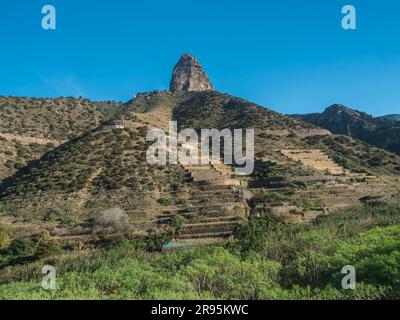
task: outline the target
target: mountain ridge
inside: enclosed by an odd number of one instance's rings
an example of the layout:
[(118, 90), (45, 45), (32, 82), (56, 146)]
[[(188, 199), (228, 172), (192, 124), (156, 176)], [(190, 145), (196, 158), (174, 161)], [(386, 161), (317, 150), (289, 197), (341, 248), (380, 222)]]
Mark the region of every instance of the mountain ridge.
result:
[(376, 118), (364, 112), (349, 108), (339, 104), (335, 104), (325, 109), (325, 111), (321, 113), (314, 113), (302, 115), (297, 114), (292, 116), (313, 124), (327, 129), (337, 134), (343, 134), (366, 142), (395, 153), (400, 154), (400, 122), (385, 118), (386, 117), (378, 117)]
[(382, 116), (379, 118), (383, 118), (396, 121), (400, 121), (400, 114), (390, 114), (388, 115)]
[[(147, 207), (146, 203), (140, 202), (142, 191), (160, 192), (156, 190), (173, 191), (173, 184), (185, 184), (185, 173), (178, 167), (168, 166), (163, 169), (149, 167), (144, 157), (147, 146), (145, 139), (146, 130), (153, 126), (168, 128), (168, 121), (177, 120), (180, 128), (256, 128), (255, 150), (256, 160), (265, 164), (264, 160), (282, 162), (286, 159), (278, 150), (284, 149), (327, 148), (319, 142), (332, 143), (336, 138), (330, 132), (287, 116), (275, 112), (242, 99), (213, 91), (177, 93), (157, 92), (139, 94), (136, 98), (119, 107), (117, 116), (49, 151), (39, 159), (35, 160), (6, 179), (0, 186), (0, 203), (6, 204), (16, 197), (29, 198), (29, 212), (36, 211), (32, 209), (33, 199), (37, 199), (38, 212), (52, 210), (56, 202), (58, 207), (68, 207), (65, 212), (78, 212), (82, 213), (86, 211), (92, 215), (111, 204), (112, 194), (125, 194), (124, 197), (117, 196), (114, 205), (120, 205), (126, 209), (130, 206), (125, 198), (138, 199), (138, 206)], [(301, 176), (304, 169), (298, 164), (290, 162), (292, 166), (285, 171), (288, 176)], [(81, 203), (77, 200), (70, 202), (59, 199), (72, 195), (80, 200), (80, 194), (85, 194), (87, 198), (81, 205), (74, 208), (74, 203)], [(116, 125), (122, 119), (126, 125), (123, 129)], [(394, 168), (388, 166), (388, 174), (395, 174)], [(250, 181), (259, 179), (256, 172), (254, 177), (250, 177)], [(366, 162), (366, 171), (374, 167)], [(340, 143), (350, 144), (350, 141), (344, 140)], [(345, 152), (340, 157), (347, 157)], [(397, 163), (400, 169), (400, 159)], [(49, 201), (44, 201), (48, 195)], [(146, 187), (141, 191), (140, 186)]]

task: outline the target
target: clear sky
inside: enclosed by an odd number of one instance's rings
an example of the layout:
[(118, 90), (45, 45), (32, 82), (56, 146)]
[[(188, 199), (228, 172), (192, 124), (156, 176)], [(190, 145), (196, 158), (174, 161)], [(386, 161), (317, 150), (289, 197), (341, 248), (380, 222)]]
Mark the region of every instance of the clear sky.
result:
[[(94, 100), (112, 100), (127, 101), (134, 93), (168, 88), (172, 69), (181, 54), (188, 51), (199, 59), (217, 90), (245, 98), (282, 113), (298, 113), (317, 112), (334, 103), (341, 103), (377, 115), (400, 113), (400, 0), (246, 0), (112, 0), (0, 0), (0, 95), (10, 95), (39, 97), (84, 96)], [(47, 4), (53, 4), (57, 10), (57, 30), (46, 31), (41, 28), (41, 7)], [(342, 30), (341, 25), (341, 7), (347, 4), (355, 6), (357, 13), (357, 30)]]

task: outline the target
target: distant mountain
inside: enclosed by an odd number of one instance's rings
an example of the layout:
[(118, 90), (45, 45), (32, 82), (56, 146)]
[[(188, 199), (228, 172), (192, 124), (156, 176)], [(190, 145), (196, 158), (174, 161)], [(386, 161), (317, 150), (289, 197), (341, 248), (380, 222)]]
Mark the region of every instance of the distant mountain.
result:
[[(250, 196), (260, 194), (263, 188), (270, 189), (262, 206), (289, 221), (306, 221), (336, 208), (360, 203), (361, 199), (370, 196), (384, 196), (395, 202), (400, 197), (397, 180), (400, 173), (400, 157), (357, 140), (330, 133), (341, 131), (347, 135), (347, 122), (352, 133), (363, 130), (387, 129), (389, 122), (394, 130), (396, 122), (384, 119), (376, 119), (363, 113), (340, 106), (330, 107), (324, 114), (323, 125), (317, 126), (300, 119), (281, 114), (246, 100), (212, 90), (212, 86), (197, 60), (184, 55), (172, 73), (171, 90), (137, 94), (134, 99), (125, 103), (96, 103), (80, 99), (54, 99), (6, 98), (0, 99), (0, 145), (5, 152), (0, 154), (0, 218), (25, 222), (23, 228), (17, 223), (18, 235), (34, 235), (44, 228), (57, 227), (53, 233), (74, 236), (92, 237), (91, 221), (106, 210), (118, 207), (127, 213), (133, 236), (143, 236), (171, 225), (182, 223), (179, 238), (188, 240), (222, 238), (232, 233), (239, 217), (247, 216), (249, 210), (258, 210), (254, 202), (247, 202), (242, 191), (248, 191)], [(178, 121), (178, 128), (211, 129), (254, 129), (254, 172), (249, 176), (237, 176), (231, 166), (209, 164), (203, 165), (170, 164), (153, 166), (146, 161), (146, 154), (150, 144), (146, 139), (149, 128), (158, 128), (168, 132), (170, 120)], [(399, 137), (398, 132), (393, 131), (392, 137)], [(319, 126), (331, 126), (330, 131)]]
[(391, 115), (387, 115), (380, 117), (383, 118), (396, 121), (400, 121), (400, 114), (389, 114)]
[(315, 113), (303, 115), (294, 115), (294, 116), (312, 124), (328, 129), (333, 133), (347, 135), (361, 140), (381, 148), (400, 154), (400, 122), (394, 121), (395, 115), (376, 118), (366, 113), (352, 109), (340, 104), (336, 104), (329, 107), (322, 113)]

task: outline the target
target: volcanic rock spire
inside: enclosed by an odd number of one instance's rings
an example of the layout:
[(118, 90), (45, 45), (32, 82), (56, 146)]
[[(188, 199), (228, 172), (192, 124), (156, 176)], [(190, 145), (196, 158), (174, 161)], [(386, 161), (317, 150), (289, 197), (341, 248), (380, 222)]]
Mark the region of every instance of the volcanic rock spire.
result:
[(178, 62), (174, 68), (170, 85), (170, 91), (174, 92), (203, 91), (213, 90), (213, 87), (202, 67), (198, 61), (192, 56), (188, 54), (183, 54)]

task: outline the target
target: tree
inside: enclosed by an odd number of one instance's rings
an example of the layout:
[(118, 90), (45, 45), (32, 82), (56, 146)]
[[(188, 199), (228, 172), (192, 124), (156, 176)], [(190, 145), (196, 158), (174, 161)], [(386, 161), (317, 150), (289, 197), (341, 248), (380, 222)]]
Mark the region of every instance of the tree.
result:
[(105, 211), (100, 214), (100, 216), (96, 217), (95, 222), (99, 225), (103, 227), (116, 227), (123, 226), (128, 223), (128, 217), (126, 213), (122, 209), (118, 208), (113, 208)]
[(18, 238), (14, 240), (13, 240), (10, 245), (8, 249), (8, 253), (13, 256), (18, 257), (26, 257), (33, 256), (35, 252), (35, 245), (33, 241), (31, 239), (27, 238)]
[(56, 242), (52, 241), (43, 241), (38, 244), (37, 252), (36, 250), (36, 255), (38, 258), (42, 258), (47, 257), (58, 254), (61, 250), (59, 245)]

